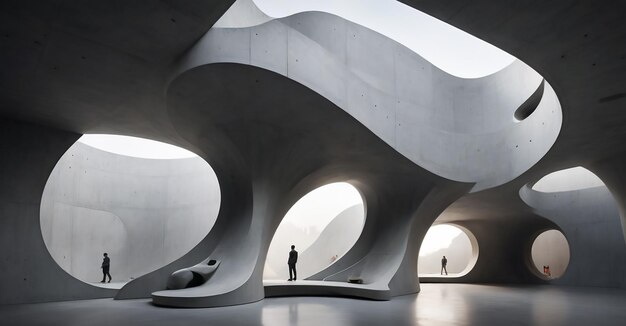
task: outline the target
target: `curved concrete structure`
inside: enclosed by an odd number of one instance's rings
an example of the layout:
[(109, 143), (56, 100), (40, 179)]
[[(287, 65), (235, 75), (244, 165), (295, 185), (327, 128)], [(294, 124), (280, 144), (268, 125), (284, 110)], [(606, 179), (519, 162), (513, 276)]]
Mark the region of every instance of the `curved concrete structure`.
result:
[[(478, 258), (479, 250), (476, 238), (466, 229), (458, 226), (453, 226), (461, 231), (458, 235), (453, 238), (448, 247), (444, 247), (440, 249), (425, 255), (420, 254), (418, 264), (418, 273), (422, 283), (425, 277), (456, 277), (465, 275), (473, 268)], [(448, 275), (441, 275), (441, 261), (443, 255), (448, 259), (447, 269)]]
[(191, 287), (200, 286), (206, 282), (219, 266), (219, 261), (211, 259), (207, 259), (204, 261), (191, 267), (190, 267), (176, 271), (168, 278), (167, 285), (167, 289), (170, 290), (182, 289)]
[(345, 255), (356, 242), (361, 234), (364, 222), (364, 205), (355, 205), (343, 211), (332, 220), (323, 230), (316, 241), (299, 255), (298, 262), (298, 274), (301, 279), (305, 279), (314, 274), (324, 269)]
[[(474, 233), (481, 251), (475, 267), (463, 277), (439, 282), (546, 283), (531, 271), (529, 256), (533, 236), (546, 229), (561, 229), (570, 242), (572, 254), (569, 269), (555, 284), (623, 287), (624, 235), (618, 216), (626, 217), (624, 101), (624, 3), (611, 0), (599, 3), (562, 1), (546, 3), (502, 1), (403, 1), (492, 43), (514, 55), (540, 73), (519, 62), (489, 77), (465, 81), (440, 72), (409, 50), (375, 33), (328, 14), (306, 13), (248, 28), (210, 28), (233, 1), (186, 3), (174, 0), (145, 3), (112, 0), (105, 2), (5, 2), (1, 4), (0, 147), (0, 247), (8, 248), (0, 265), (0, 304), (108, 297), (115, 291), (91, 287), (66, 274), (48, 253), (40, 231), (41, 193), (56, 162), (82, 133), (109, 133), (133, 135), (167, 142), (195, 151), (215, 169), (222, 196), (219, 215), (211, 232), (187, 254), (164, 267), (128, 283), (117, 295), (118, 299), (158, 296), (160, 304), (181, 307), (225, 306), (263, 299), (262, 267), (270, 240), (283, 215), (299, 197), (316, 187), (334, 181), (351, 182), (364, 196), (367, 215), (362, 234), (345, 256), (310, 278), (320, 284), (375, 291), (382, 298), (418, 292), (417, 263), (420, 241), (432, 223), (456, 223)], [(581, 192), (523, 201), (518, 191), (551, 172), (574, 166), (587, 166), (605, 182), (607, 189), (588, 189)], [(220, 266), (204, 285), (188, 289), (164, 291), (170, 274), (210, 257), (220, 257)], [(538, 89), (545, 77), (543, 95), (530, 116), (518, 122), (513, 115)], [(610, 258), (612, 269), (592, 270), (601, 258), (597, 251)], [(345, 283), (351, 277), (363, 278), (364, 284)], [(330, 290), (310, 288), (303, 293)]]
[(54, 168), (43, 191), (40, 210), (43, 239), (54, 260), (67, 272), (82, 281), (90, 283), (99, 281), (101, 274), (99, 261), (103, 252), (107, 252), (112, 261), (111, 273), (115, 282), (126, 282), (166, 265), (188, 252), (205, 237), (215, 222), (219, 208), (220, 197), (217, 179), (210, 166), (200, 158), (155, 160), (125, 156), (103, 151), (81, 143), (77, 142), (64, 154)]
[(557, 284), (611, 287), (614, 286), (625, 287), (626, 279), (621, 271), (626, 270), (626, 246), (622, 232), (618, 207), (611, 193), (604, 186), (560, 192), (547, 193), (532, 190), (529, 186), (524, 186), (520, 191), (520, 197), (538, 214), (556, 223), (567, 239), (570, 251), (569, 263), (565, 272), (559, 279), (550, 281)]
[[(179, 73), (204, 65), (215, 63), (238, 63), (256, 66), (279, 73), (310, 88), (350, 114), (399, 152), (420, 166), (440, 176), (457, 181), (476, 183), (473, 192), (506, 183), (518, 176), (538, 161), (551, 147), (559, 132), (561, 124), (561, 107), (553, 90), (533, 69), (518, 61), (498, 73), (478, 79), (462, 79), (443, 72), (407, 48), (379, 34), (330, 14), (310, 12), (268, 22), (261, 25), (247, 28), (212, 28), (181, 60), (177, 69)], [(516, 121), (513, 116), (520, 106), (529, 106), (533, 114), (522, 121)], [(484, 161), (505, 162), (485, 168)], [(533, 94), (537, 94), (531, 103), (526, 102)]]

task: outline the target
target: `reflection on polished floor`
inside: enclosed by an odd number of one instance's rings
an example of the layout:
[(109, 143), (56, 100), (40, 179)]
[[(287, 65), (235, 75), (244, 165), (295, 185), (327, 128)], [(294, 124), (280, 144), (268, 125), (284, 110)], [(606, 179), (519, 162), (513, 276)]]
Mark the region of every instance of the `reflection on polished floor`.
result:
[(136, 300), (116, 301), (110, 299), (0, 306), (0, 325), (152, 325), (351, 325), (555, 325), (622, 325), (626, 317), (626, 291), (600, 288), (573, 288), (549, 286), (503, 286), (452, 284), (423, 284), (421, 294), (397, 297), (389, 301), (373, 301), (341, 298), (309, 297), (272, 298), (245, 305), (218, 308), (196, 309), (179, 309), (161, 308), (151, 305), (148, 300)]

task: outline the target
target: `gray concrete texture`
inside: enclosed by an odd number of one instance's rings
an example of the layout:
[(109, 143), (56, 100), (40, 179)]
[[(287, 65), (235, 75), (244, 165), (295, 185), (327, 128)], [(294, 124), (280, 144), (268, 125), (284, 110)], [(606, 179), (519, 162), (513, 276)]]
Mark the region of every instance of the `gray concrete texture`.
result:
[[(217, 221), (207, 236), (185, 256), (124, 286), (117, 298), (145, 297), (163, 288), (170, 273), (212, 257), (223, 262), (208, 284), (190, 291), (155, 293), (156, 303), (191, 307), (239, 304), (263, 299), (262, 268), (272, 235), (289, 207), (307, 192), (328, 182), (349, 181), (362, 193), (367, 214), (362, 236), (344, 257), (313, 277), (344, 282), (350, 276), (360, 276), (384, 298), (418, 291), (417, 262), (420, 241), (433, 222), (459, 224), (475, 234), (481, 252), (473, 270), (452, 282), (545, 283), (532, 271), (529, 259), (533, 236), (546, 229), (562, 229), (573, 251), (567, 273), (556, 282), (583, 285), (622, 286), (621, 273), (597, 273), (598, 252), (606, 252), (614, 272), (622, 267), (624, 241), (617, 214), (624, 216), (626, 192), (623, 92), (625, 82), (623, 1), (602, 2), (553, 1), (544, 3), (511, 1), (404, 1), (504, 49), (532, 67), (547, 80), (542, 100), (532, 116), (517, 124), (511, 116), (541, 84), (541, 76), (519, 62), (491, 76), (475, 80), (458, 80), (435, 70), (413, 53), (379, 35), (330, 15), (307, 13), (245, 29), (209, 29), (234, 1), (186, 2), (173, 0), (144, 3), (115, 0), (104, 2), (7, 1), (0, 4), (0, 50), (0, 112), (2, 116), (0, 174), (1, 246), (10, 249), (2, 255), (1, 303), (35, 302), (111, 296), (112, 290), (94, 288), (71, 277), (56, 264), (47, 251), (40, 232), (39, 206), (46, 181), (56, 162), (82, 132), (124, 134), (164, 141), (195, 151), (213, 167), (219, 181), (222, 200)], [(602, 196), (604, 204), (581, 232), (550, 220), (520, 199), (519, 189), (551, 172), (578, 165), (587, 166), (603, 180), (618, 204), (610, 207), (611, 196)], [(563, 120), (558, 113), (555, 91), (563, 111)], [(563, 217), (571, 205), (556, 213)]]
[(100, 267), (103, 252), (107, 252), (111, 260), (111, 273), (114, 280), (120, 282), (128, 281), (166, 265), (188, 252), (206, 236), (216, 220), (220, 204), (219, 184), (211, 167), (199, 157), (184, 159), (144, 159), (106, 152), (77, 142), (63, 155), (53, 170), (44, 189), (41, 201), (41, 230), (44, 241), (54, 260), (68, 273), (84, 282), (98, 282), (102, 275)]
[[(453, 180), (476, 183), (474, 191), (496, 186), (512, 180), (538, 161), (550, 148), (558, 135), (561, 124), (561, 108), (555, 93), (548, 83), (532, 115), (520, 122), (513, 118), (515, 112), (543, 83), (542, 77), (522, 62), (516, 61), (510, 66), (490, 76), (474, 79), (462, 79), (445, 73), (409, 49), (375, 32), (330, 14), (310, 12), (271, 21), (258, 26), (246, 28), (213, 28), (197, 43), (181, 61), (181, 71), (205, 64), (225, 62), (248, 64), (277, 72), (310, 88), (349, 113), (387, 143), (418, 165), (438, 175)], [(500, 163), (486, 166), (485, 161)]]

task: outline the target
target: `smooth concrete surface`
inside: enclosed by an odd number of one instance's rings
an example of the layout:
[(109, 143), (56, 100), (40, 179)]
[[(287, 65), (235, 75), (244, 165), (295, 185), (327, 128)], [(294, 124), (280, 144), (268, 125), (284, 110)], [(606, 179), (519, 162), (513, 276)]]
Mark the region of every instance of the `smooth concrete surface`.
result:
[(306, 297), (269, 298), (262, 301), (240, 306), (199, 309), (165, 309), (153, 306), (146, 300), (133, 300), (117, 301), (106, 299), (0, 306), (0, 325), (58, 325), (68, 326), (89, 324), (94, 326), (115, 325), (153, 326), (164, 325), (321, 325), (336, 326), (357, 325), (463, 325), (569, 325), (621, 325), (626, 317), (626, 313), (623, 308), (626, 304), (626, 294), (623, 290), (573, 287), (539, 286), (518, 287), (485, 285), (439, 284), (424, 284), (420, 294), (397, 297), (389, 301), (358, 300), (345, 298)]
[(570, 256), (568, 267), (562, 277), (554, 281), (556, 284), (619, 287), (626, 287), (626, 246), (623, 235), (618, 206), (613, 196), (607, 188), (603, 186), (577, 190), (549, 193), (534, 191), (527, 185), (520, 189), (520, 197), (538, 214), (555, 222), (566, 237), (569, 246)]
[(127, 282), (114, 282), (108, 283), (94, 282), (90, 282), (91, 285), (98, 287), (110, 289), (114, 289), (118, 290), (122, 288)]
[[(57, 160), (83, 132), (123, 134), (168, 142), (195, 151), (215, 169), (223, 197), (217, 222), (209, 234), (186, 255), (163, 268), (130, 282), (120, 291), (118, 298), (147, 298), (151, 292), (163, 289), (170, 272), (196, 264), (210, 256), (223, 261), (214, 281), (197, 290), (199, 299), (181, 298), (192, 306), (241, 304), (263, 299), (262, 268), (269, 243), (287, 208), (308, 191), (332, 181), (349, 181), (363, 193), (368, 217), (361, 236), (347, 255), (313, 277), (338, 281), (360, 276), (369, 284), (388, 286), (393, 296), (420, 291), (416, 276), (419, 244), (432, 222), (461, 224), (475, 235), (481, 251), (473, 270), (454, 282), (542, 283), (528, 260), (533, 237), (545, 229), (561, 229), (568, 239), (572, 253), (569, 269), (556, 283), (623, 287), (624, 229), (626, 214), (626, 114), (624, 110), (626, 5), (623, 1), (461, 1), (402, 1), (502, 48), (527, 64), (541, 75), (519, 62), (494, 75), (472, 81), (438, 77), (425, 61), (377, 34), (330, 15), (307, 13), (246, 29), (209, 29), (234, 1), (89, 2), (72, 0), (60, 2), (3, 1), (0, 5), (0, 113), (2, 117), (0, 147), (0, 243), (4, 249), (0, 266), (0, 304), (108, 297), (114, 290), (94, 288), (73, 278), (53, 262), (40, 233), (39, 212), (44, 185)], [(521, 188), (556, 170), (585, 165), (608, 185), (599, 201), (554, 202), (549, 215), (538, 205), (528, 205), (519, 197)], [(573, 307), (595, 307), (588, 313), (572, 308), (570, 323), (607, 321), (605, 306), (579, 300)], [(543, 97), (532, 115), (517, 124), (512, 114), (546, 80)], [(506, 321), (531, 323), (528, 301), (513, 301), (525, 314), (508, 313)], [(489, 322), (500, 310), (482, 306), (474, 320)], [(567, 218), (573, 208), (594, 213), (577, 215), (568, 226)], [(557, 100), (564, 116), (549, 120)], [(509, 302), (506, 296), (485, 303), (497, 306)], [(440, 176), (467, 178), (471, 183), (452, 182)], [(552, 299), (538, 301), (542, 310)]]
[(299, 255), (297, 269), (299, 279), (305, 279), (324, 269), (345, 255), (356, 242), (361, 234), (364, 223), (365, 214), (363, 205), (355, 205), (343, 211), (331, 221), (321, 233), (316, 241)]
[(168, 264), (185, 254), (205, 237), (215, 222), (219, 209), (220, 198), (218, 181), (211, 167), (202, 158), (174, 159), (144, 159), (111, 153), (77, 142), (58, 161), (47, 182), (41, 200), (41, 230), (44, 241), (53, 258), (68, 273), (84, 282), (98, 281), (103, 276), (100, 267), (103, 252), (107, 252), (111, 260), (110, 272), (114, 281), (129, 281)]
[[(369, 284), (390, 288), (392, 295), (417, 292), (419, 288), (416, 277), (416, 260), (408, 240), (413, 238), (411, 225), (416, 222), (430, 224), (444, 207), (467, 191), (471, 185), (448, 181), (421, 169), (391, 148), (344, 112), (299, 84), (267, 70), (244, 65), (216, 64), (194, 69), (181, 76), (170, 85), (168, 107), (180, 134), (194, 144), (201, 141), (212, 143), (216, 159), (210, 162), (217, 175), (236, 176), (241, 180), (220, 183), (222, 196), (220, 213), (228, 218), (219, 219), (205, 240), (186, 256), (158, 271), (133, 280), (118, 292), (117, 298), (145, 297), (147, 289), (161, 290), (167, 275), (185, 260), (199, 261), (208, 257), (223, 261), (208, 283), (193, 288), (152, 292), (152, 296), (162, 305), (181, 307), (203, 307), (252, 302), (263, 298), (262, 274), (266, 253), (274, 231), (289, 208), (302, 196), (323, 184), (341, 181), (349, 182), (359, 190), (368, 206), (366, 220), (362, 235), (351, 250), (319, 278), (344, 281), (350, 276), (361, 276)], [(275, 97), (274, 88), (293, 95), (289, 101)], [(277, 126), (277, 122), (286, 120), (299, 128)], [(207, 118), (199, 121), (193, 117), (200, 112)], [(242, 89), (247, 91), (236, 97), (228, 96)], [(222, 126), (232, 121), (236, 122), (232, 129)], [(215, 107), (205, 105), (217, 101), (222, 105)], [(232, 120), (239, 114), (247, 118)], [(312, 154), (309, 146), (319, 149)], [(403, 276), (394, 281), (397, 273)]]
[(354, 283), (334, 281), (301, 280), (293, 281), (270, 281), (263, 281), (265, 297), (306, 296), (334, 296), (355, 298), (377, 300), (389, 300), (391, 296), (391, 292), (388, 287), (382, 286), (379, 284), (358, 284)]
[[(117, 291), (110, 289), (101, 289), (79, 281), (63, 270), (50, 255), (43, 240), (40, 226), (40, 210), (41, 196), (46, 182), (58, 159), (81, 136), (77, 134), (15, 121), (0, 119), (0, 148), (3, 153), (0, 163), (0, 178), (2, 186), (0, 190), (0, 247), (5, 249), (1, 259), (0, 268), (1, 279), (0, 284), (0, 303), (35, 302), (110, 297)], [(100, 255), (94, 263), (101, 264)]]
[[(545, 154), (555, 141), (561, 126), (561, 107), (554, 91), (534, 70), (519, 61), (490, 76), (474, 79), (463, 79), (445, 73), (409, 49), (375, 32), (336, 16), (319, 12), (306, 12), (247, 28), (213, 28), (180, 60), (179, 73), (204, 65), (219, 63), (239, 63), (271, 70), (308, 87), (350, 114), (396, 150), (430, 172), (452, 180), (476, 183), (473, 192), (508, 182), (527, 170)], [(514, 113), (545, 83), (545, 88), (532, 110), (533, 114), (522, 121), (514, 120)], [(495, 163), (486, 166), (485, 161)]]

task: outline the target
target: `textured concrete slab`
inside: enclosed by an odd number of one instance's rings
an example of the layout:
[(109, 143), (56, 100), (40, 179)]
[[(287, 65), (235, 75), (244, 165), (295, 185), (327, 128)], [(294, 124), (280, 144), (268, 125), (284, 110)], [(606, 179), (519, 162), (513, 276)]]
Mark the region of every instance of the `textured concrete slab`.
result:
[(396, 325), (400, 326), (421, 325), (458, 325), (463, 326), (478, 325), (566, 325), (570, 326), (605, 325), (622, 325), (626, 317), (626, 292), (621, 290), (594, 288), (573, 288), (549, 286), (516, 287), (502, 286), (447, 284), (425, 284), (420, 294), (397, 297), (387, 301), (356, 300), (344, 298), (310, 297), (271, 298), (242, 306), (196, 309), (163, 309), (150, 304), (148, 300), (133, 300), (117, 301), (106, 299), (0, 306), (0, 325), (48, 325), (52, 326), (81, 325), (103, 326), (110, 325), (156, 326), (165, 325), (270, 325), (275, 326), (290, 325), (363, 326)]

